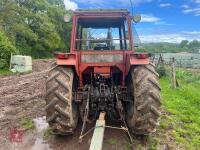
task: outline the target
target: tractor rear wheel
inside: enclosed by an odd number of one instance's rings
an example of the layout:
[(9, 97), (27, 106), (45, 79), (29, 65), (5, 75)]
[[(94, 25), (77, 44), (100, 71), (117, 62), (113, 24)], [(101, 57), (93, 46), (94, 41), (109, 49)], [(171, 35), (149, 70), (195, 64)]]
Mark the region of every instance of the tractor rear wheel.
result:
[(65, 67), (55, 66), (49, 72), (46, 84), (46, 113), (47, 121), (55, 134), (65, 135), (72, 134), (74, 129), (75, 129), (78, 121), (78, 113), (77, 106), (73, 101), (73, 96), (72, 96), (74, 81), (74, 74), (73, 69), (69, 67)]
[(128, 88), (130, 91), (133, 101), (127, 105), (126, 106), (127, 113), (126, 114), (126, 118), (129, 128), (131, 128), (132, 132), (138, 134), (142, 134), (147, 135), (156, 131), (156, 126), (158, 126), (158, 120), (161, 113), (160, 109), (161, 103), (160, 93), (161, 89), (158, 82), (159, 78), (159, 76), (155, 69), (155, 66), (151, 64), (147, 65), (141, 66), (138, 66), (130, 71), (130, 73), (131, 83), (129, 79), (128, 86)]

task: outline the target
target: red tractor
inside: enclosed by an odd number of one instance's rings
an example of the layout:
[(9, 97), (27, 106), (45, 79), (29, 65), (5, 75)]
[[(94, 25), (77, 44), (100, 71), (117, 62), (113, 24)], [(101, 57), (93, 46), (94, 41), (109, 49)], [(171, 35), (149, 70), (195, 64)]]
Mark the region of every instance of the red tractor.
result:
[(148, 134), (156, 131), (156, 127), (158, 124), (158, 119), (161, 113), (160, 110), (161, 103), (160, 96), (159, 76), (155, 69), (155, 66), (150, 63), (149, 55), (145, 53), (136, 53), (134, 50), (132, 23), (134, 19), (126, 9), (114, 9), (110, 10), (102, 9), (97, 10), (79, 10), (75, 11), (72, 20), (71, 42), (70, 49), (70, 53), (56, 53), (56, 65), (52, 67), (49, 73), (46, 85), (46, 104), (47, 120), (50, 126), (56, 134), (67, 135), (72, 134), (76, 128), (79, 117), (83, 122), (83, 126), (96, 120), (101, 112), (106, 112), (106, 119), (114, 121), (125, 121), (128, 127), (133, 133), (140, 134)]

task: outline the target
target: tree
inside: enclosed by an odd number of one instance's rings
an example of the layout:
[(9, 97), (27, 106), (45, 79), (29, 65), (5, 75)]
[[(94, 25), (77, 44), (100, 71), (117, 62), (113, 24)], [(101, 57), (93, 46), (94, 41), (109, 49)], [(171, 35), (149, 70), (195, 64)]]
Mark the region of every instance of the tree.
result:
[(3, 31), (0, 30), (0, 69), (1, 69), (5, 68), (9, 66), (9, 61), (11, 56), (11, 52), (13, 54), (17, 54), (18, 52), (18, 51), (12, 44), (8, 39), (6, 35), (5, 35)]
[(189, 43), (189, 48), (190, 48), (192, 52), (198, 52), (198, 51), (200, 48), (200, 42), (198, 40), (194, 40)]
[[(63, 18), (64, 14), (67, 13), (64, 6), (64, 2), (61, 0), (6, 0), (2, 0), (2, 4), (0, 7), (0, 22), (2, 26), (0, 26), (4, 31), (9, 38), (13, 45), (15, 45), (18, 50), (19, 48), (20, 54), (30, 55), (36, 58), (42, 58), (50, 56), (53, 50), (59, 51), (69, 49), (69, 39), (70, 29), (66, 28), (66, 23), (64, 23)], [(70, 28), (70, 24), (69, 27)]]
[(188, 46), (189, 42), (188, 40), (182, 40), (180, 44), (179, 45), (180, 48), (183, 48)]

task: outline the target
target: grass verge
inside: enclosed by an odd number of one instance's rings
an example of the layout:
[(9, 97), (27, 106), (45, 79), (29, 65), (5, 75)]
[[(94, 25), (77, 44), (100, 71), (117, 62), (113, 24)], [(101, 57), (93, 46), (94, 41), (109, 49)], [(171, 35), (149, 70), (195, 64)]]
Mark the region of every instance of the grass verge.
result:
[(21, 127), (25, 129), (26, 130), (30, 129), (34, 129), (35, 127), (35, 125), (32, 119), (28, 118), (25, 118), (21, 120)]
[(0, 75), (9, 75), (16, 74), (7, 69), (0, 69)]
[(161, 120), (160, 128), (167, 130), (168, 128), (170, 131), (170, 135), (175, 138), (177, 142), (182, 144), (185, 145), (186, 149), (189, 149), (194, 150), (199, 148), (200, 146), (200, 91), (200, 76), (199, 74), (195, 74), (191, 72), (181, 69), (177, 71), (177, 77), (180, 85), (181, 86), (176, 89), (172, 89), (171, 87), (170, 80), (168, 77), (163, 77), (160, 81), (162, 89), (163, 107), (163, 109), (165, 109), (167, 113), (166, 114)]

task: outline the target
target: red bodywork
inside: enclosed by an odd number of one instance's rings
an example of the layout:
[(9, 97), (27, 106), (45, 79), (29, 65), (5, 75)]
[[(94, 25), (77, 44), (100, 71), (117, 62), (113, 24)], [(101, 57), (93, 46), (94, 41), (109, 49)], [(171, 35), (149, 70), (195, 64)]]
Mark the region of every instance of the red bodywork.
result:
[[(124, 86), (125, 84), (125, 78), (128, 74), (131, 66), (138, 65), (144, 65), (149, 64), (149, 59), (147, 54), (143, 53), (135, 53), (134, 48), (133, 42), (130, 42), (130, 50), (107, 50), (99, 51), (89, 50), (85, 51), (77, 50), (75, 48), (75, 44), (78, 39), (76, 39), (77, 25), (77, 20), (80, 18), (102, 18), (102, 16), (106, 18), (118, 18), (125, 17), (127, 21), (128, 25), (129, 39), (131, 41), (133, 41), (132, 29), (131, 24), (132, 20), (130, 14), (127, 12), (116, 11), (110, 12), (103, 11), (101, 12), (97, 12), (93, 11), (95, 12), (74, 12), (72, 27), (71, 36), (71, 40), (70, 53), (61, 53), (57, 54), (57, 65), (72, 66), (75, 68), (76, 73), (79, 78), (80, 84), (80, 86), (83, 86), (83, 74), (87, 69), (92, 67), (93, 69), (93, 73), (99, 73), (107, 75), (111, 72), (111, 67), (116, 67), (122, 72), (123, 76), (121, 81), (121, 85)], [(83, 62), (81, 59), (83, 55), (102, 55), (100, 54), (107, 55), (114, 55), (119, 54), (123, 56), (123, 61), (119, 62)]]

